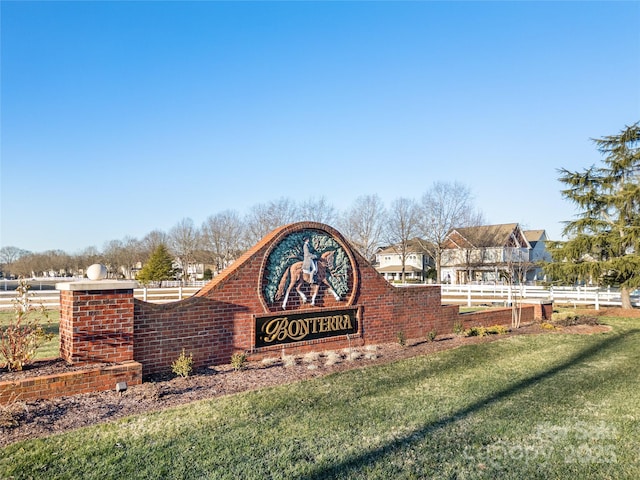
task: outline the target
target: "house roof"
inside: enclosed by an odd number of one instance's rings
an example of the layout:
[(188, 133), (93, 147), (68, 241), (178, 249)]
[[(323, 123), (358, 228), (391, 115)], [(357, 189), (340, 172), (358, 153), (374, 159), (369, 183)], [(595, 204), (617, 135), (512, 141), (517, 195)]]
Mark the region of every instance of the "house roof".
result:
[[(392, 265), (390, 266), (376, 268), (377, 271), (381, 273), (402, 273), (402, 267), (398, 265)], [(422, 272), (422, 269), (407, 264), (405, 267), (405, 273), (414, 272)]]
[[(428, 251), (423, 246), (429, 242), (421, 239), (415, 238), (407, 241), (407, 253), (411, 254), (412, 253), (424, 254), (428, 254)], [(389, 246), (380, 249), (377, 253), (377, 255), (392, 254), (398, 254), (398, 250), (397, 246)]]
[(546, 230), (543, 229), (539, 230), (531, 230), (523, 231), (524, 235), (527, 240), (532, 246), (533, 247), (537, 242), (542, 240), (545, 235), (545, 231)]
[(525, 246), (530, 246), (530, 244), (517, 223), (511, 223), (507, 224), (489, 225), (480, 226), (455, 228), (451, 229), (447, 236), (447, 244), (446, 248), (458, 248), (463, 249), (489, 247), (504, 247), (512, 243), (514, 238), (520, 245), (529, 244)]

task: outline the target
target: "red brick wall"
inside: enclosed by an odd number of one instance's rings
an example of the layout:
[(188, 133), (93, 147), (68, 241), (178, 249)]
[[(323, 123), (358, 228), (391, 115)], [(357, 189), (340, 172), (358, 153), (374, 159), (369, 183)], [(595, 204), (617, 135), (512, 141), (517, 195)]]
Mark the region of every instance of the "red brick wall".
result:
[[(321, 228), (340, 238), (340, 234), (333, 229), (313, 223), (299, 223), (279, 228), (271, 233), (238, 260), (228, 269), (209, 283), (191, 299), (164, 305), (155, 305), (135, 300), (134, 345), (134, 358), (143, 364), (145, 374), (168, 370), (183, 348), (193, 355), (195, 366), (228, 363), (234, 352), (241, 351), (258, 354), (271, 351), (282, 351), (282, 346), (254, 349), (254, 315), (267, 313), (261, 301), (260, 283), (263, 260), (273, 242), (289, 233), (306, 228)], [(419, 337), (434, 329), (439, 333), (451, 332), (458, 313), (458, 306), (441, 306), (440, 288), (436, 286), (424, 286), (401, 288), (393, 287), (363, 258), (354, 252), (355, 269), (354, 278), (359, 278), (359, 286), (354, 296), (353, 306), (361, 306), (360, 332), (349, 337), (341, 336), (288, 345), (284, 348), (288, 353), (317, 349), (337, 349), (350, 345), (382, 343), (396, 341), (398, 332), (402, 331), (407, 338)], [(342, 305), (326, 295), (326, 301), (332, 308)]]
[(441, 306), (441, 291), (439, 286), (424, 285), (420, 286), (395, 287), (390, 284), (371, 266), (361, 257), (356, 255), (361, 281), (357, 302), (364, 306), (364, 318), (363, 335), (367, 344), (374, 344), (395, 341), (399, 332), (403, 332), (406, 338), (416, 338), (425, 336), (427, 332), (435, 329), (438, 333), (451, 332), (458, 313), (458, 306)]
[(130, 361), (134, 359), (133, 338), (133, 319), (134, 309), (132, 289), (117, 290), (61, 290), (60, 295), (60, 356), (69, 363), (98, 362), (112, 363)]
[[(495, 325), (502, 325), (510, 327), (512, 323), (512, 308), (492, 308), (492, 309), (460, 314), (459, 319), (465, 329), (476, 326), (482, 326), (487, 327)], [(521, 324), (533, 322), (535, 318), (535, 305), (522, 305), (521, 310)]]
[[(285, 349), (288, 353), (314, 349), (325, 350), (365, 344), (376, 344), (396, 341), (400, 332), (407, 338), (421, 338), (433, 329), (439, 334), (452, 332), (455, 324), (461, 318), (476, 325), (511, 324), (510, 309), (459, 317), (458, 306), (442, 306), (440, 286), (415, 286), (399, 288), (391, 285), (362, 257), (352, 251), (353, 279), (348, 297), (339, 302), (328, 295), (323, 296), (323, 306), (333, 308), (350, 305), (358, 308), (359, 331), (349, 337), (345, 335), (258, 349), (254, 348), (255, 336), (255, 315), (265, 315), (277, 307), (264, 304), (261, 284), (265, 260), (274, 245), (291, 233), (305, 229), (318, 229), (326, 231), (346, 246), (345, 241), (338, 232), (324, 225), (305, 222), (282, 227), (271, 233), (191, 298), (183, 301), (160, 305), (134, 300), (132, 290), (79, 292), (61, 291), (61, 352), (64, 358), (74, 362), (86, 360), (116, 362), (134, 359), (142, 364), (144, 374), (168, 371), (183, 349), (193, 356), (195, 366), (229, 363), (232, 354), (239, 351), (259, 356)], [(308, 305), (299, 306), (299, 299), (292, 299), (287, 309), (319, 309)], [(534, 308), (523, 308), (523, 322), (533, 320)]]
[(134, 358), (143, 364), (145, 374), (170, 370), (171, 364), (179, 356), (182, 349), (193, 356), (195, 366), (229, 363), (231, 356), (234, 352), (251, 350), (254, 336), (253, 313), (265, 313), (259, 298), (259, 280), (263, 257), (274, 233), (246, 253), (224, 272), (216, 277), (193, 297), (184, 301), (161, 305), (156, 305), (136, 300), (135, 307), (134, 335), (135, 339)]
[(101, 367), (92, 367), (88, 366), (86, 370), (77, 371), (54, 375), (26, 378), (14, 381), (8, 381), (0, 382), (0, 405), (18, 401), (30, 401), (40, 399), (56, 398), (62, 396), (114, 389), (117, 382), (127, 382), (128, 386), (140, 384), (142, 380), (142, 367), (140, 363), (131, 361), (116, 365)]

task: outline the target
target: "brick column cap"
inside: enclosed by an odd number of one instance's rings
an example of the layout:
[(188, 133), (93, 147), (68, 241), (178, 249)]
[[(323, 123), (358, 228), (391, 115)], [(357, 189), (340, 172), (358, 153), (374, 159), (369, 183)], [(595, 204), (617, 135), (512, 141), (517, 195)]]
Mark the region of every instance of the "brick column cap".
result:
[(56, 290), (73, 291), (85, 291), (108, 290), (126, 290), (138, 288), (140, 287), (137, 281), (99, 280), (85, 280), (81, 281), (60, 283), (56, 284)]

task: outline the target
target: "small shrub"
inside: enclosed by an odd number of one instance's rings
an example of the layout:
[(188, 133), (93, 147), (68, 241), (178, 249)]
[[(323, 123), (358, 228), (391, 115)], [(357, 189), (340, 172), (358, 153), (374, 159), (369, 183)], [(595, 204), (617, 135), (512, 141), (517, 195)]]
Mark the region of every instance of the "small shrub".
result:
[(184, 347), (181, 353), (177, 359), (172, 363), (172, 369), (173, 373), (184, 378), (188, 377), (192, 373), (193, 367), (193, 354), (186, 355)]
[(488, 334), (485, 327), (480, 326), (476, 326), (468, 329), (464, 332), (465, 337), (477, 336), (482, 337)]
[(310, 351), (305, 354), (302, 358), (303, 363), (307, 364), (307, 369), (312, 370), (317, 369), (317, 362), (319, 361), (320, 357), (320, 352)]
[(486, 336), (492, 334), (506, 334), (508, 331), (507, 327), (500, 325), (494, 325), (487, 327), (479, 326), (471, 327), (465, 331), (465, 336), (469, 337), (473, 336), (477, 336), (481, 337)]
[(268, 367), (272, 366), (276, 364), (280, 361), (278, 358), (272, 357), (264, 357), (261, 362), (263, 366)]
[(547, 322), (543, 322), (542, 324), (541, 322), (541, 328), (551, 330), (556, 329), (556, 327), (552, 324)]
[(356, 350), (351, 350), (347, 352), (345, 352), (345, 359), (350, 362), (355, 361), (361, 358), (362, 357), (362, 353)]
[(320, 353), (315, 351), (311, 351), (306, 353), (305, 354), (302, 358), (303, 363), (312, 363), (318, 361), (320, 356)]
[(295, 355), (287, 355), (283, 352), (281, 357), (283, 365), (285, 368), (289, 368), (295, 366), (297, 363), (297, 359)]
[(32, 362), (39, 347), (53, 338), (53, 334), (47, 333), (41, 324), (42, 320), (49, 322), (47, 311), (42, 305), (38, 307), (32, 305), (29, 293), (30, 287), (25, 280), (20, 280), (16, 292), (16, 297), (13, 301), (15, 315), (6, 327), (0, 327), (0, 366), (3, 362), (9, 371), (21, 371), (24, 366)]
[(462, 322), (460, 321), (456, 321), (453, 326), (453, 333), (456, 335), (463, 335), (465, 332), (465, 330)]
[(433, 342), (437, 336), (437, 332), (434, 328), (433, 330), (429, 331), (426, 336), (428, 342)]
[(378, 358), (377, 352), (378, 348), (376, 345), (370, 345), (365, 347), (365, 354), (364, 352), (365, 359), (372, 360), (374, 360)]
[(508, 333), (508, 328), (503, 325), (494, 325), (486, 328), (486, 333), (489, 334), (493, 334), (502, 335)]
[(341, 355), (334, 351), (330, 351), (326, 353), (326, 357), (325, 366), (330, 366), (341, 363), (342, 359)]
[(396, 335), (397, 340), (400, 346), (404, 347), (405, 345), (406, 347), (406, 337), (404, 331), (398, 331)]
[(231, 361), (230, 363), (234, 370), (239, 371), (245, 369), (247, 365), (247, 358), (245, 353), (241, 352), (235, 352), (231, 357)]

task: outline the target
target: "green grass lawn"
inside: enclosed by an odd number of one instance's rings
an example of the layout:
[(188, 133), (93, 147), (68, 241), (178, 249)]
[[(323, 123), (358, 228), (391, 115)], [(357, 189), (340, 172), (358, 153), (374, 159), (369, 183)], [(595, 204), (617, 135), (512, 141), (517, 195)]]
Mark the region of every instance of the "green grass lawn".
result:
[(89, 478), (336, 479), (640, 479), (638, 448), (640, 444), (640, 319), (603, 319), (614, 327), (612, 332), (593, 335), (548, 334), (515, 336), (490, 343), (472, 345), (379, 366), (363, 368), (289, 385), (204, 401), (156, 413), (136, 416), (47, 438), (13, 444), (0, 450), (0, 478)]
[[(56, 310), (47, 310), (47, 314), (49, 319), (49, 323), (46, 323), (46, 319), (43, 318), (42, 324), (45, 325), (45, 332), (53, 334), (53, 337), (42, 345), (36, 352), (35, 358), (38, 359), (55, 357), (59, 357), (59, 310), (55, 309)], [(15, 318), (15, 313), (11, 310), (2, 310), (0, 313), (0, 328), (7, 326), (11, 320)], [(2, 364), (1, 359), (0, 364)]]

